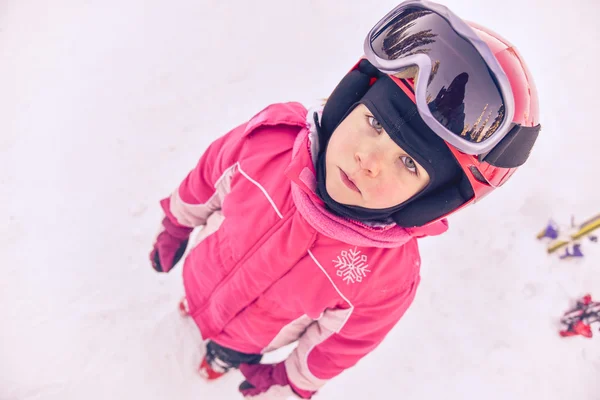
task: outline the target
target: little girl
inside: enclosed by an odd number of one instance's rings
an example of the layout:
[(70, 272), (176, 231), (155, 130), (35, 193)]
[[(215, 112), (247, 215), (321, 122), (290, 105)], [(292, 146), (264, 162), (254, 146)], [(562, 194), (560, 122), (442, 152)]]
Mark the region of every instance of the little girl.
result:
[[(420, 280), (419, 238), (443, 233), (448, 228), (445, 217), (471, 204), (503, 184), (527, 159), (539, 132), (537, 90), (517, 49), (490, 30), (464, 21), (443, 6), (428, 1), (406, 1), (391, 11), (366, 35), (364, 56), (340, 82), (322, 108), (308, 111), (299, 103), (273, 104), (211, 144), (195, 167), (171, 195), (160, 202), (166, 215), (150, 257), (155, 271), (169, 272), (185, 252), (193, 227), (203, 227), (184, 261), (185, 312), (195, 320), (208, 347), (200, 368), (205, 378), (214, 379), (237, 367), (247, 379), (238, 388), (247, 399), (311, 398), (326, 382), (353, 365), (378, 346), (412, 303)], [(260, 364), (262, 355), (295, 341), (298, 345), (285, 361), (277, 364)]]

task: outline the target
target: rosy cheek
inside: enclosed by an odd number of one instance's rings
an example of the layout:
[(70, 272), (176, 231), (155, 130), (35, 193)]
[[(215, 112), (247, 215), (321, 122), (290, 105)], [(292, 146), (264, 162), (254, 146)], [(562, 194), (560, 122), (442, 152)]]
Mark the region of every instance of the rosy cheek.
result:
[(406, 200), (406, 195), (399, 185), (400, 184), (396, 181), (392, 182), (382, 183), (372, 187), (370, 191), (369, 191), (371, 199), (375, 200), (380, 207), (390, 207), (398, 204)]
[(375, 197), (376, 198), (384, 199), (394, 195), (395, 189), (389, 184), (381, 183), (371, 188), (371, 195)]

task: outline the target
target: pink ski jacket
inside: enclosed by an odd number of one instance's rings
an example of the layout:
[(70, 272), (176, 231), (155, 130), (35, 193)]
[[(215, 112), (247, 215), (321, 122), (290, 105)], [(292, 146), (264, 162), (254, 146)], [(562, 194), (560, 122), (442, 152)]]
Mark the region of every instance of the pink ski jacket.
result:
[(244, 353), (265, 353), (297, 341), (297, 346), (284, 363), (292, 385), (305, 390), (316, 391), (328, 380), (350, 367), (376, 347), (399, 320), (412, 302), (419, 282), (420, 259), (416, 238), (439, 234), (447, 229), (446, 221), (434, 223), (422, 228), (406, 229), (395, 225), (371, 226), (330, 214), (316, 195), (315, 161), (318, 142), (312, 116), (300, 103), (272, 104), (250, 120), (213, 142), (195, 167), (170, 197), (160, 202), (166, 214), (176, 225), (188, 227), (202, 227), (184, 262), (183, 279), (191, 316), (197, 324), (203, 338)]

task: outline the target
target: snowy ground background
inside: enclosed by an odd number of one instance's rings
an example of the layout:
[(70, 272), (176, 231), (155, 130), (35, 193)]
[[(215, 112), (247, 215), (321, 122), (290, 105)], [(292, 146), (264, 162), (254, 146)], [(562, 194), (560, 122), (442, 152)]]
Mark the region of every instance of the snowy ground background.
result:
[[(180, 319), (175, 307), (182, 292), (179, 269), (167, 276), (158, 276), (148, 264), (147, 255), (160, 218), (158, 200), (170, 192), (196, 161), (209, 142), (272, 102), (296, 100), (309, 104), (328, 94), (361, 54), (363, 36), (375, 21), (397, 3), (393, 1), (312, 1), (284, 0), (226, 1), (0, 0), (0, 400), (109, 399), (239, 399), (236, 388), (242, 377), (236, 373), (213, 385), (204, 384), (194, 372), (201, 355), (199, 334), (192, 322)], [(594, 121), (598, 118), (599, 3), (594, 0), (553, 1), (509, 0), (497, 1), (449, 0), (445, 3), (465, 18), (487, 25), (518, 45), (534, 73), (541, 98), (544, 129), (529, 164), (504, 189), (452, 219), (449, 234), (423, 241), (423, 283), (414, 305), (378, 350), (326, 386), (318, 399), (499, 399), (596, 400), (600, 398), (600, 333), (592, 339), (557, 337), (558, 319), (574, 299), (589, 291), (600, 298), (600, 246), (587, 245), (588, 258), (567, 263), (548, 256), (534, 237), (550, 216), (567, 223), (572, 213), (581, 220), (600, 212), (597, 163), (600, 135)]]

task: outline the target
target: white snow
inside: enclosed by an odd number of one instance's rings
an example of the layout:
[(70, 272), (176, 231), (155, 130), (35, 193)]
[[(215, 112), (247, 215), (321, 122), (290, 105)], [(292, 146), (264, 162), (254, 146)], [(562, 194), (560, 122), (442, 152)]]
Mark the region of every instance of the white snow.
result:
[[(363, 37), (374, 22), (395, 5), (395, 1), (298, 1), (294, 0), (222, 1), (2, 0), (0, 4), (0, 400), (139, 399), (239, 399), (236, 389), (242, 377), (237, 372), (214, 384), (205, 384), (194, 371), (201, 357), (200, 336), (193, 322), (179, 318), (177, 303), (183, 292), (179, 268), (167, 276), (154, 273), (146, 259), (161, 216), (158, 201), (177, 185), (211, 141), (272, 102), (297, 100), (309, 105), (328, 94), (361, 54)], [(574, 299), (588, 292), (600, 298), (600, 245), (586, 244), (587, 258), (566, 263), (548, 255), (534, 236), (550, 217), (568, 224), (572, 213), (580, 221), (600, 212), (598, 184), (598, 80), (600, 4), (596, 1), (448, 0), (446, 4), (465, 18), (490, 27), (518, 45), (535, 76), (541, 99), (543, 130), (530, 161), (502, 190), (452, 218), (450, 233), (422, 241), (422, 284), (414, 305), (377, 350), (323, 388), (318, 399), (497, 399), (594, 400), (600, 398), (600, 335), (596, 324), (593, 339), (558, 337), (558, 320)]]

